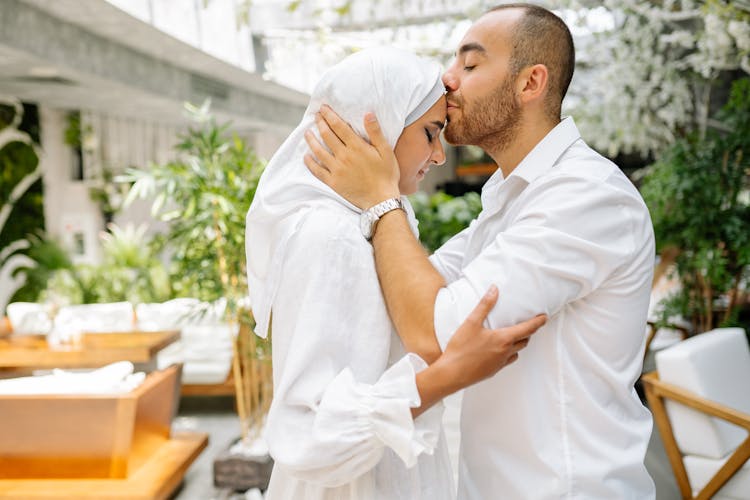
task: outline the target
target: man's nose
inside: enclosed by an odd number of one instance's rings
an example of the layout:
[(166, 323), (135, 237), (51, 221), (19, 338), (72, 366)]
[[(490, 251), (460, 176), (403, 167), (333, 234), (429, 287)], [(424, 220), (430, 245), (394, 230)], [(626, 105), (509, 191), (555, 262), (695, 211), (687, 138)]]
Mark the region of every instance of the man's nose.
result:
[(442, 76), (442, 82), (446, 90), (446, 91), (450, 92), (454, 91), (458, 89), (458, 81), (453, 70), (453, 66), (450, 66)]

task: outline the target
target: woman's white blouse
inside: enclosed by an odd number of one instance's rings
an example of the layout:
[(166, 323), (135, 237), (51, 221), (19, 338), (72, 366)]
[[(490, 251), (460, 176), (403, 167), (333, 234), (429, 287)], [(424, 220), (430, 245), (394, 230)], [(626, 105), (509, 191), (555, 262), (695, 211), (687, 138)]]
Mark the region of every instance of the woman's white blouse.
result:
[(413, 421), (410, 409), (420, 405), (414, 375), (427, 365), (418, 356), (405, 353), (389, 318), (379, 285), (371, 246), (359, 233), (358, 214), (332, 201), (329, 207), (317, 208), (306, 215), (287, 247), (272, 315), (274, 399), (269, 413), (266, 436), (275, 465), (268, 492), (268, 500), (286, 499), (439, 500), (453, 497), (452, 474), (441, 430), (442, 404), (434, 407)]

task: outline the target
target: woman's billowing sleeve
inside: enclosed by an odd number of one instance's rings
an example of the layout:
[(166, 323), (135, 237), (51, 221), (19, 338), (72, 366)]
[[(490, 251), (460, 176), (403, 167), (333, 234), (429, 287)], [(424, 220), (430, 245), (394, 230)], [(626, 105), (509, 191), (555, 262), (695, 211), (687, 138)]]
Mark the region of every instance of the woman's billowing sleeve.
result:
[(339, 220), (317, 213), (305, 223), (288, 248), (273, 314), (274, 372), (275, 393), (266, 428), (266, 437), (276, 465), (295, 477), (327, 488), (346, 484), (374, 467), (389, 447), (409, 466), (413, 466), (421, 453), (432, 453), (439, 437), (441, 409), (435, 408), (413, 421), (410, 409), (421, 404), (414, 376), (428, 365), (417, 356), (410, 353), (388, 368), (391, 324), (384, 305), (375, 270), (371, 247)]

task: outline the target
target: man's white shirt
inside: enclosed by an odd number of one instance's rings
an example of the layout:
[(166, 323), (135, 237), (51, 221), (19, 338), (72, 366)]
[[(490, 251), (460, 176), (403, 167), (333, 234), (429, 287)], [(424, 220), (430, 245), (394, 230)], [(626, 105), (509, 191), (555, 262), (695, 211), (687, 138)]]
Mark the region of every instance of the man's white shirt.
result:
[(438, 293), (435, 308), (435, 328), (442, 349), (491, 284), (499, 286), (500, 299), (488, 318), (490, 328), (509, 326), (544, 312), (549, 320), (532, 338), (519, 360), (488, 380), (467, 389), (463, 399), (459, 499), (540, 499), (563, 498), (598, 499), (654, 499), (654, 485), (643, 463), (652, 425), (651, 415), (641, 403), (633, 387), (641, 371), (645, 324), (655, 256), (654, 239), (649, 213), (637, 190), (615, 165), (585, 145), (572, 119), (568, 117), (552, 130), (504, 180), (500, 169), (485, 185), (482, 192), (483, 211), (471, 226), (451, 239), (430, 258), (449, 285)]

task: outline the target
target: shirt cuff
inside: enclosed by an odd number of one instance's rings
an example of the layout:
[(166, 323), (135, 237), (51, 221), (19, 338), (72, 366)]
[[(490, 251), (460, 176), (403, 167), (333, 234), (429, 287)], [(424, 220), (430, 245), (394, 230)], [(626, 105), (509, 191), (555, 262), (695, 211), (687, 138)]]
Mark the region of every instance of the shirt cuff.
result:
[[(415, 466), (418, 455), (424, 453), (433, 454), (440, 434), (442, 407), (432, 409), (414, 420), (411, 414), (411, 408), (418, 407), (421, 403), (416, 384), (416, 374), (428, 366), (417, 354), (409, 353), (388, 369), (374, 385), (355, 382), (351, 370), (345, 369), (334, 379), (321, 402), (315, 425), (316, 431), (335, 428), (340, 434), (352, 433), (351, 437), (360, 432), (370, 432), (399, 456), (407, 467)], [(346, 430), (347, 423), (341, 421), (342, 410), (356, 408), (352, 429)]]
[(445, 351), (447, 344), (459, 327), (477, 305), (481, 297), (471, 285), (467, 279), (459, 279), (448, 286), (440, 289), (437, 295), (434, 310), (434, 325), (437, 338), (442, 351)]

